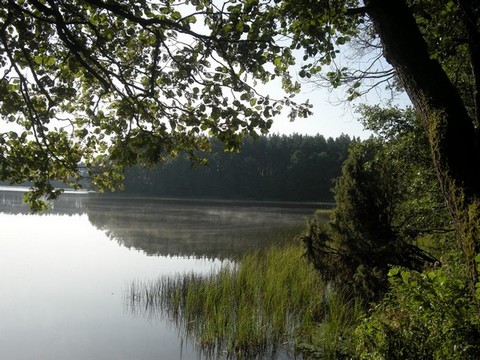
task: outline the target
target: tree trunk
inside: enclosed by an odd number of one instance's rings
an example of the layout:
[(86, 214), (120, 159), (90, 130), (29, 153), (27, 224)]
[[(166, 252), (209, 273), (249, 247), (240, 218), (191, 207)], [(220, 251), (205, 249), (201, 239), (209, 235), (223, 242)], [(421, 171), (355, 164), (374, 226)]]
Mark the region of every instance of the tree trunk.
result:
[(477, 202), (477, 198), (480, 194), (479, 150), (474, 121), (469, 116), (460, 95), (437, 60), (431, 58), (425, 41), (417, 25), (411, 10), (407, 5), (405, 0), (365, 0), (367, 12), (381, 40), (387, 61), (394, 67), (410, 98), (421, 118), (428, 136), (433, 160), (443, 191), (457, 230), (459, 240), (465, 259), (472, 285), (478, 282), (478, 274), (474, 259), (476, 254), (480, 252), (480, 207)]

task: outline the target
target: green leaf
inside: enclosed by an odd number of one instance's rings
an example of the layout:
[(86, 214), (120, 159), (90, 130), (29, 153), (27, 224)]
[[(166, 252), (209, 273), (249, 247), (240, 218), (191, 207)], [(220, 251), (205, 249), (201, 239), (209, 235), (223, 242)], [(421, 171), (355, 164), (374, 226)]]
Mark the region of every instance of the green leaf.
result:
[(407, 283), (408, 283), (411, 277), (411, 273), (407, 271), (402, 271), (401, 273), (401, 277), (404, 282)]
[(182, 14), (181, 13), (177, 11), (173, 11), (170, 15), (172, 19), (177, 20), (181, 19), (182, 18)]

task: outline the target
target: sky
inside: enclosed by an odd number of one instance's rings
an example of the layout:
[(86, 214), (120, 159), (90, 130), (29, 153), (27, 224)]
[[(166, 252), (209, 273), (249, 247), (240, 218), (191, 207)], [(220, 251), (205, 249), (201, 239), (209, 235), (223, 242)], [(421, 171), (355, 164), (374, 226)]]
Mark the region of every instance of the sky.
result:
[[(314, 114), (307, 118), (299, 118), (292, 122), (286, 116), (275, 118), (270, 133), (274, 134), (276, 133), (290, 135), (295, 133), (309, 135), (322, 135), (326, 138), (330, 137), (335, 138), (343, 134), (353, 137), (358, 137), (363, 140), (369, 138), (373, 133), (364, 129), (359, 119), (359, 114), (355, 113), (355, 109), (360, 103), (385, 105), (389, 95), (385, 93), (380, 89), (373, 91), (353, 102), (342, 101), (344, 95), (342, 90), (335, 90), (310, 86), (307, 84), (302, 87), (302, 92), (293, 100), (298, 102), (309, 99), (309, 102), (313, 105), (312, 112)], [(402, 107), (410, 105), (410, 102), (406, 95), (400, 95), (391, 103)]]
[(309, 99), (313, 107), (312, 109), (313, 115), (307, 118), (299, 118), (292, 122), (287, 117), (275, 118), (270, 133), (276, 133), (290, 135), (295, 133), (309, 135), (322, 135), (326, 138), (330, 137), (335, 138), (343, 134), (364, 139), (370, 137), (370, 132), (366, 131), (358, 119), (358, 115), (354, 111), (354, 104), (342, 102), (335, 98), (335, 95), (331, 94), (325, 89), (318, 89), (310, 91), (303, 91), (298, 98)]
[[(285, 112), (284, 116), (276, 117), (269, 132), (290, 135), (295, 133), (309, 135), (322, 135), (326, 138), (336, 138), (343, 134), (365, 140), (373, 134), (365, 129), (359, 120), (360, 115), (355, 111), (357, 106), (362, 104), (386, 106), (395, 105), (402, 108), (412, 105), (406, 94), (396, 94), (392, 100), (392, 92), (385, 89), (385, 84), (374, 86), (371, 90), (354, 101), (350, 102), (346, 101), (346, 87), (341, 87), (334, 89), (325, 82), (323, 87), (317, 84), (322, 82), (316, 80), (317, 86), (313, 82), (307, 83), (298, 76), (298, 70), (302, 62), (303, 51), (298, 57), (298, 63), (290, 70), (293, 81), (298, 80), (301, 85), (301, 92), (292, 100), (298, 103), (302, 103), (308, 99), (313, 106), (312, 110), (313, 114), (307, 118), (298, 118), (292, 123)], [(285, 97), (278, 78), (266, 84), (254, 87), (263, 95), (267, 94), (272, 98), (281, 99)], [(361, 68), (371, 64), (371, 58), (377, 58), (377, 53), (370, 54), (359, 63), (351, 63), (342, 52), (339, 56), (337, 67), (348, 66)], [(375, 64), (382, 71), (391, 67), (382, 59)], [(368, 82), (360, 89), (363, 90), (369, 86)]]

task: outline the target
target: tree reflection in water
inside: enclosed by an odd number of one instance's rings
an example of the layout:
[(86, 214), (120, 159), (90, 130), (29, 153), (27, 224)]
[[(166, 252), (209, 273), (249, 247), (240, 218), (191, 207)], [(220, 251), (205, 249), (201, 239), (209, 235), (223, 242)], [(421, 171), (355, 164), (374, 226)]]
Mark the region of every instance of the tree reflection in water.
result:
[[(302, 226), (307, 218), (318, 208), (331, 204), (308, 203), (245, 202), (239, 201), (189, 200), (127, 197), (115, 195), (83, 194), (69, 193), (61, 196), (45, 214), (87, 214), (89, 221), (97, 228), (107, 233), (110, 238), (123, 246), (143, 251), (148, 255), (179, 256), (189, 256), (226, 259), (243, 254), (247, 250), (263, 248), (271, 244), (272, 233), (281, 232), (296, 225)], [(23, 193), (16, 191), (0, 191), (0, 213), (28, 214), (30, 210), (22, 201)]]

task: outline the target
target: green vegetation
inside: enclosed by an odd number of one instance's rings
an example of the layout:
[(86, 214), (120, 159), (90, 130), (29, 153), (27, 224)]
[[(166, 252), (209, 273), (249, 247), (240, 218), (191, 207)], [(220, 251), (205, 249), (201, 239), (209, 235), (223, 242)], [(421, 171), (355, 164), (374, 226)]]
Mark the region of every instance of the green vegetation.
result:
[(199, 347), (206, 353), (211, 355), (225, 353), (247, 359), (266, 354), (271, 354), (282, 349), (290, 351), (294, 348), (292, 342), (302, 332), (309, 330), (325, 311), (323, 302), (324, 286), (313, 268), (302, 255), (304, 250), (298, 243), (293, 245), (274, 246), (266, 250), (247, 253), (234, 264), (224, 264), (220, 270), (206, 275), (187, 274), (171, 278), (162, 278), (153, 283), (136, 283), (132, 284), (128, 298), (133, 308), (149, 311), (164, 311), (184, 333), (195, 338)]
[(366, 317), (355, 330), (356, 354), (359, 359), (404, 359), (478, 359), (480, 355), (480, 315), (477, 310), (477, 304), (470, 294), (464, 268), (461, 264), (447, 263), (441, 268), (430, 269), (421, 273), (393, 267), (389, 275), (391, 290), (378, 306)]
[(347, 135), (326, 139), (322, 135), (312, 136), (294, 135), (290, 136), (270, 135), (255, 139), (247, 138), (243, 140), (240, 153), (224, 152), (224, 147), (217, 141), (212, 141), (212, 152), (201, 155), (208, 161), (206, 165), (193, 167), (188, 157), (180, 156), (158, 165), (152, 169), (147, 169), (138, 167), (127, 169), (125, 176), (125, 192), (167, 197), (209, 198), (298, 201), (312, 201), (333, 202), (331, 190), (334, 179), (340, 175), (341, 167), (348, 154), (348, 147), (354, 141)]
[(352, 340), (356, 326), (363, 315), (363, 311), (362, 304), (360, 300), (332, 286), (329, 286), (324, 289), (323, 298), (323, 312), (319, 318), (302, 332), (297, 338), (296, 346), (298, 351), (304, 359), (311, 359), (334, 360), (351, 358), (355, 351), (355, 344)]
[[(230, 352), (241, 349), (243, 354), (268, 349), (286, 334), (293, 332), (295, 348), (308, 358), (415, 359), (476, 359), (480, 354), (480, 320), (478, 310), (478, 289), (472, 293), (469, 284), (469, 274), (461, 252), (454, 244), (455, 232), (440, 190), (428, 152), (427, 139), (422, 135), (419, 120), (411, 110), (364, 107), (362, 111), (365, 125), (377, 133), (377, 137), (353, 144), (334, 191), (337, 206), (330, 214), (330, 221), (325, 222), (325, 213), (319, 211), (296, 238), (303, 243), (306, 257), (318, 272), (319, 287), (302, 294), (302, 298), (313, 292), (319, 302), (313, 317), (305, 313), (299, 302), (292, 302), (292, 307), (274, 306), (281, 313), (268, 313), (269, 326), (254, 317), (256, 323), (269, 330), (270, 338), (240, 336), (237, 332), (242, 326), (236, 327), (229, 321), (220, 321), (231, 326), (227, 333), (242, 342), (241, 347), (222, 332), (205, 327), (189, 329), (190, 324), (205, 324), (204, 310), (188, 304), (189, 294), (201, 304), (209, 303), (215, 311), (222, 302), (216, 297), (207, 302), (207, 292), (233, 295), (234, 300), (243, 299), (242, 292), (231, 286), (219, 286), (226, 278), (229, 284), (237, 282), (247, 295), (244, 300), (258, 300), (247, 305), (251, 314), (268, 307), (260, 302), (264, 290), (252, 290), (251, 284), (262, 287), (271, 285), (283, 298), (301, 294), (303, 290), (293, 288), (287, 281), (268, 277), (268, 273), (278, 275), (298, 273), (302, 278), (308, 275), (294, 265), (285, 272), (279, 270), (291, 260), (299, 258), (301, 250), (284, 258), (267, 255), (249, 255), (239, 260), (238, 266), (205, 278), (192, 276), (175, 280), (172, 285), (158, 291), (171, 301), (159, 304), (179, 316), (187, 333), (199, 338), (206, 337), (204, 344), (213, 344), (213, 350), (230, 343)], [(245, 269), (267, 269), (262, 260), (275, 271), (255, 271), (251, 281), (241, 283), (238, 279), (244, 279)], [(252, 327), (250, 316), (244, 325), (250, 334), (259, 334)], [(292, 321), (294, 314), (301, 314), (301, 327)], [(279, 333), (272, 332), (273, 326), (281, 329)], [(240, 309), (232, 314), (244, 314)]]
[[(402, 119), (404, 128), (402, 132), (397, 132), (394, 138), (374, 138), (351, 146), (349, 157), (344, 164), (342, 175), (338, 180), (334, 192), (337, 206), (329, 224), (313, 219), (301, 236), (307, 250), (307, 254), (326, 281), (331, 281), (340, 287), (346, 287), (366, 300), (379, 300), (388, 289), (387, 273), (392, 266), (400, 266), (421, 271), (425, 265), (435, 263), (436, 257), (418, 246), (420, 235), (433, 231), (451, 231), (445, 206), (437, 196), (435, 191), (431, 194), (426, 191), (439, 190), (427, 155), (426, 141), (415, 144), (421, 139), (418, 123), (412, 111), (408, 110), (391, 109), (386, 116), (385, 110), (377, 108), (364, 108), (364, 114), (370, 121), (379, 120), (384, 121), (384, 116)], [(435, 208), (436, 214), (430, 213)]]
[[(284, 107), (291, 107), (291, 118), (310, 115), (310, 104), (295, 104), (291, 98), (272, 99), (259, 93), (253, 86), (280, 78), (284, 91), (292, 96), (301, 89), (290, 69), (301, 61), (295, 56), (304, 51), (298, 75), (307, 81), (324, 82), (333, 87), (346, 86), (346, 98), (353, 99), (385, 82), (388, 88), (404, 90), (412, 101), (418, 121), (399, 109), (363, 108), (367, 126), (379, 134), (379, 138), (355, 147), (334, 192), (338, 206), (328, 226), (312, 222), (301, 236), (310, 260), (336, 291), (353, 292), (366, 309), (374, 309), (355, 333), (365, 340), (357, 349), (364, 358), (476, 358), (480, 341), (478, 325), (480, 270), (480, 144), (480, 4), (472, 0), (327, 0), (229, 1), (224, 4), (214, 1), (84, 1), (3, 1), (0, 10), (0, 68), (0, 119), (21, 130), (0, 132), (0, 180), (15, 183), (32, 182), (35, 186), (26, 198), (35, 209), (41, 208), (40, 198), (47, 193), (47, 199), (58, 196), (50, 181), (56, 179), (77, 187), (82, 177), (78, 164), (83, 161), (94, 184), (104, 190), (120, 184), (126, 166), (152, 165), (183, 153), (198, 161), (200, 154), (211, 149), (209, 137), (217, 138), (229, 152), (239, 149), (243, 136), (265, 134)], [(349, 43), (360, 68), (340, 65), (335, 61)]]
[[(364, 309), (360, 322), (357, 316), (353, 331), (346, 342), (353, 345), (348, 349), (350, 357), (362, 359), (477, 359), (480, 355), (480, 319), (478, 309), (479, 294), (471, 291), (469, 274), (461, 252), (453, 242), (455, 233), (427, 154), (427, 142), (419, 130), (418, 120), (410, 110), (363, 108), (365, 124), (376, 130), (379, 136), (353, 146), (335, 188), (337, 206), (328, 223), (313, 218), (299, 237), (306, 246), (307, 255), (319, 271), (322, 278), (339, 291), (348, 291)], [(395, 132), (388, 131), (394, 126)]]
[[(205, 275), (193, 274), (179, 274), (173, 277), (164, 277), (152, 282), (132, 282), (126, 294), (126, 300), (134, 313), (139, 312), (150, 318), (167, 316), (179, 329), (181, 333), (194, 339), (199, 349), (208, 357), (214, 358), (220, 354), (239, 359), (251, 359), (264, 356), (273, 356), (277, 352), (301, 353), (304, 358), (340, 359), (353, 353), (355, 345), (352, 341), (354, 330), (363, 313), (363, 308), (360, 300), (323, 282), (317, 272), (304, 256), (304, 250), (298, 240), (291, 241), (299, 229), (273, 234), (277, 244), (263, 250), (249, 252), (238, 258), (236, 263), (227, 262), (220, 268)], [(318, 216), (324, 216), (327, 210), (319, 211)]]

